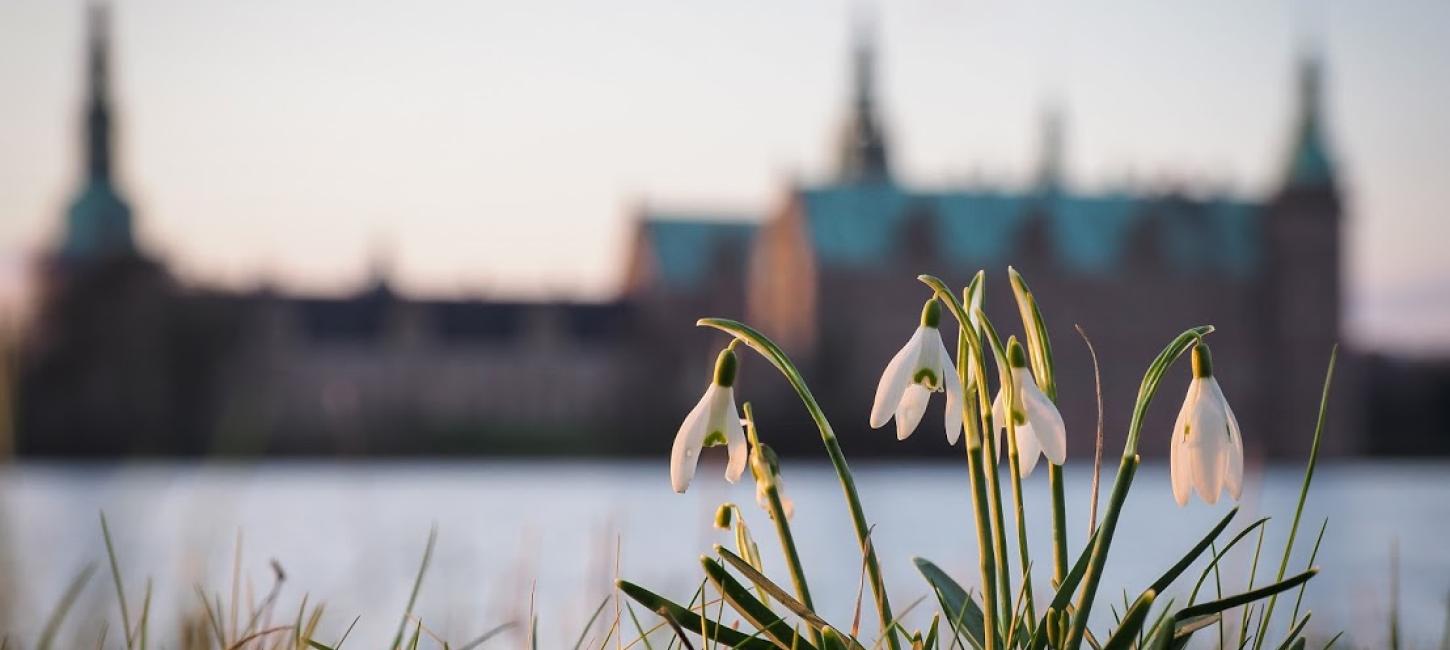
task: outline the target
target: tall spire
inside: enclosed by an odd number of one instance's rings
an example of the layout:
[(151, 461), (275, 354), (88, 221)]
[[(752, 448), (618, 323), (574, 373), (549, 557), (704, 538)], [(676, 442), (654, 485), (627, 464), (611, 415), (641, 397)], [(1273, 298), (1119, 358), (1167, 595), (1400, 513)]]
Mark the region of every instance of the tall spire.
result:
[(1322, 113), (1322, 65), (1316, 56), (1308, 55), (1301, 60), (1297, 74), (1297, 112), (1284, 182), (1284, 187), (1332, 187), (1335, 183), (1335, 172), (1326, 141), (1324, 119)]
[(840, 143), (838, 178), (844, 182), (877, 182), (890, 180), (889, 155), (885, 135), (882, 128), (876, 92), (876, 53), (870, 26), (864, 24), (857, 28), (854, 36), (852, 70), (853, 95), (850, 111)]
[(109, 52), (110, 46), (109, 23), (109, 6), (96, 4), (88, 6), (87, 25), (87, 66), (86, 147), (87, 174), (91, 178), (109, 179), (111, 170), (111, 123), (109, 95)]
[(1061, 189), (1064, 181), (1065, 165), (1065, 145), (1064, 122), (1062, 110), (1056, 105), (1049, 105), (1042, 115), (1042, 140), (1037, 181), (1038, 189), (1045, 193), (1052, 193)]
[(84, 179), (82, 189), (72, 203), (60, 252), (63, 257), (73, 260), (91, 260), (130, 256), (135, 254), (131, 223), (131, 209), (115, 188), (112, 112), (110, 96), (110, 14), (108, 5), (96, 3), (87, 7), (86, 102), (83, 127)]

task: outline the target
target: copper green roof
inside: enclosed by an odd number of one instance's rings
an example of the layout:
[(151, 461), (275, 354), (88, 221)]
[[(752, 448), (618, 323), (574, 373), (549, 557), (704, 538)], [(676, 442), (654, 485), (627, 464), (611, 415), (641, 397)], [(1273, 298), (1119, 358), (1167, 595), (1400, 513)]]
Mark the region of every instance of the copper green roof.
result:
[[(921, 215), (932, 227), (942, 256), (965, 269), (1013, 263), (1013, 256), (1021, 254), (1026, 228), (1033, 219), (1043, 219), (1050, 249), (1061, 266), (1072, 272), (1107, 275), (1124, 267), (1130, 255), (1156, 254), (1183, 271), (1246, 275), (1258, 268), (1259, 206), (1227, 198), (1197, 200), (1116, 194), (1040, 194), (991, 191), (915, 191), (890, 183), (818, 185), (801, 191), (805, 219), (818, 263), (823, 266), (870, 266), (897, 255), (904, 243), (904, 226), (911, 215)], [(1156, 250), (1146, 251), (1129, 249), (1140, 241)], [(1143, 228), (1150, 228), (1148, 238), (1135, 237)]]
[(706, 218), (670, 215), (650, 215), (643, 223), (647, 243), (656, 262), (660, 282), (668, 289), (695, 289), (703, 285), (712, 265), (721, 261), (722, 256), (739, 255), (741, 260), (747, 255), (757, 229), (756, 223), (739, 218), (710, 217)]

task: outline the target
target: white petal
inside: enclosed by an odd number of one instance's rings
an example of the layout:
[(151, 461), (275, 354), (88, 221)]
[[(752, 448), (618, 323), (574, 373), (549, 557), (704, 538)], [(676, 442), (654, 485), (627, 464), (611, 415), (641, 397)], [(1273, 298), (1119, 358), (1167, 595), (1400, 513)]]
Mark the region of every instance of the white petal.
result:
[(994, 460), (994, 464), (1000, 464), (1003, 451), (1003, 437), (1002, 433), (1006, 429), (1007, 423), (1004, 405), (1005, 398), (1004, 391), (999, 390), (992, 404), (992, 419), (993, 423), (996, 458)]
[(890, 420), (911, 380), (912, 367), (918, 356), (925, 327), (919, 327), (910, 339), (893, 357), (887, 365), (879, 382), (875, 395), (870, 416), (870, 427), (879, 429)]
[[(945, 434), (949, 445), (954, 445), (959, 438), (963, 428), (963, 389), (955, 368), (946, 353), (943, 345), (940, 352), (943, 359), (943, 365), (941, 371), (945, 378), (945, 384), (946, 401), (944, 418), (945, 422)], [(938, 338), (938, 346), (942, 345)]]
[(1240, 499), (1243, 485), (1243, 446), (1240, 429), (1236, 417), (1223, 394), (1220, 386), (1214, 380), (1213, 390), (1217, 398), (1221, 401), (1227, 422), (1230, 439), (1230, 445), (1227, 451), (1225, 484), (1232, 498), (1236, 501)]
[(1170, 475), (1173, 495), (1176, 503), (1181, 507), (1187, 504), (1191, 492), (1192, 478), (1191, 465), (1188, 461), (1189, 451), (1186, 447), (1186, 442), (1180, 430), (1176, 430), (1170, 443)]
[(714, 407), (720, 410), (713, 420), (718, 422), (718, 430), (723, 432), (727, 440), (728, 462), (725, 474), (726, 480), (731, 483), (737, 482), (746, 468), (748, 460), (748, 443), (741, 424), (741, 420), (734, 401), (732, 387), (722, 387)]
[(929, 390), (920, 384), (913, 383), (905, 390), (895, 414), (898, 439), (903, 440), (909, 437), (917, 427), (924, 414), (931, 394)]
[(700, 400), (685, 418), (676, 434), (672, 447), (670, 468), (672, 488), (679, 494), (686, 491), (695, 472), (699, 454), (707, 432), (708, 423), (707, 412), (718, 387), (712, 383)]
[(1042, 454), (1039, 435), (1034, 431), (1034, 425), (1029, 421), (1028, 423), (1020, 424), (1015, 427), (1016, 435), (1020, 476), (1024, 478), (1030, 475)]
[(1227, 434), (1227, 424), (1220, 404), (1208, 399), (1207, 391), (1203, 392), (1190, 415), (1189, 436), (1186, 442), (1193, 471), (1193, 480), (1196, 491), (1205, 502), (1215, 504), (1223, 486), (1225, 470), (1224, 456), (1229, 445)]
[(1014, 369), (1020, 402), (1025, 410), (1027, 420), (1036, 434), (1042, 450), (1052, 464), (1061, 465), (1065, 462), (1066, 452), (1065, 425), (1058, 409), (1033, 382), (1030, 373), (1025, 369)]
[(1172, 430), (1170, 441), (1170, 467), (1172, 488), (1175, 501), (1181, 506), (1186, 506), (1192, 485), (1191, 470), (1187, 461), (1189, 453), (1185, 447), (1185, 428), (1188, 424), (1188, 416), (1191, 412), (1198, 393), (1198, 381), (1191, 383)]

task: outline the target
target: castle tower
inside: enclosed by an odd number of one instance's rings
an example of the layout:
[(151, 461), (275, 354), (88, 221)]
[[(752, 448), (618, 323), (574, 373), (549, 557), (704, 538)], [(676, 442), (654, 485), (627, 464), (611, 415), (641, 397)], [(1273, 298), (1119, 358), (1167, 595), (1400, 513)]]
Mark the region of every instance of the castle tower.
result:
[[(1268, 204), (1265, 217), (1266, 247), (1264, 254), (1266, 314), (1270, 320), (1264, 372), (1279, 400), (1268, 406), (1265, 420), (1283, 425), (1277, 431), (1262, 433), (1269, 452), (1300, 449), (1313, 433), (1325, 369), (1331, 347), (1341, 340), (1342, 207), (1337, 172), (1328, 146), (1323, 108), (1321, 66), (1317, 59), (1310, 57), (1301, 60), (1297, 74), (1297, 106), (1280, 187)], [(1325, 444), (1338, 453), (1351, 450), (1335, 447), (1334, 439), (1347, 439), (1356, 432), (1343, 430), (1352, 417), (1352, 407), (1342, 399), (1332, 402)], [(1347, 396), (1354, 390), (1345, 381), (1336, 381), (1336, 395)], [(1342, 364), (1336, 377), (1349, 378)]]
[(858, 29), (855, 39), (853, 57), (853, 86), (851, 108), (839, 143), (838, 178), (843, 183), (882, 182), (891, 179), (888, 148), (877, 101), (875, 72), (876, 56), (874, 42), (864, 29)]
[(70, 263), (95, 262), (136, 256), (136, 250), (133, 238), (131, 209), (116, 187), (116, 181), (113, 146), (115, 138), (110, 93), (110, 17), (107, 5), (93, 4), (88, 7), (87, 40), (87, 96), (83, 124), (82, 153), (85, 177), (80, 191), (71, 204), (58, 254), (64, 261)]

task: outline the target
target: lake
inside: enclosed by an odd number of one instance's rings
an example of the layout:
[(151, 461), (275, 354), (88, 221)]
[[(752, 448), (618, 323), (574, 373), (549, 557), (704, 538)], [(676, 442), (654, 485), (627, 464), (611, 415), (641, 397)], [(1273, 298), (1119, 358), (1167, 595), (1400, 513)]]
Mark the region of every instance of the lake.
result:
[[(152, 639), (173, 639), (180, 611), (200, 610), (195, 585), (230, 599), (235, 541), (242, 535), (240, 595), (260, 601), (271, 585), (273, 558), (285, 569), (279, 619), (293, 618), (303, 596), (328, 603), (319, 638), (330, 642), (359, 616), (350, 646), (376, 647), (391, 638), (404, 608), (431, 526), (438, 526), (436, 553), (415, 608), (425, 625), (456, 645), (505, 620), (527, 620), (531, 601), (539, 619), (540, 648), (571, 647), (617, 573), (666, 595), (687, 601), (700, 582), (699, 556), (716, 543), (733, 544), (730, 534), (710, 527), (715, 507), (726, 499), (741, 505), (764, 556), (768, 574), (788, 582), (768, 517), (755, 506), (752, 483), (724, 484), (721, 465), (703, 464), (688, 495), (670, 492), (666, 461), (540, 461), (205, 464), (20, 464), (0, 467), (0, 629), (32, 644), (66, 585), (84, 565), (106, 559), (97, 513), (104, 510), (111, 524), (133, 618), (139, 610), (147, 578), (154, 580)], [(1356, 646), (1383, 646), (1388, 632), (1391, 550), (1398, 543), (1403, 638), (1413, 647), (1437, 647), (1444, 627), (1450, 586), (1450, 465), (1442, 463), (1323, 462), (1315, 477), (1290, 572), (1303, 570), (1323, 519), (1330, 521), (1303, 606), (1315, 613), (1308, 627), (1318, 639), (1343, 629)], [(930, 558), (968, 587), (977, 586), (977, 553), (966, 471), (954, 463), (855, 463), (853, 467), (895, 607), (900, 611), (929, 591), (910, 561), (914, 555)], [(1123, 587), (1136, 594), (1201, 537), (1232, 506), (1174, 505), (1164, 464), (1148, 463), (1139, 471), (1112, 549), (1093, 621), (1099, 631), (1109, 624)], [(821, 615), (848, 627), (859, 581), (860, 555), (830, 466), (786, 458), (783, 477), (797, 510), (792, 522)], [(1257, 584), (1276, 572), (1303, 472), (1299, 465), (1249, 467), (1242, 509), (1222, 540), (1261, 516), (1271, 516)], [(79, 600), (61, 647), (94, 646), (103, 617), (119, 622), (110, 574), (102, 563)], [(1046, 473), (1040, 470), (1026, 481), (1026, 508), (1030, 522), (1037, 602), (1049, 598), (1050, 550)], [(1072, 461), (1067, 467), (1070, 543), (1075, 554), (1085, 541), (1090, 465)], [(1256, 537), (1251, 536), (1224, 561), (1224, 593), (1243, 589)], [(927, 601), (906, 617), (910, 627), (924, 626), (935, 604)], [(1195, 567), (1169, 593), (1181, 601), (1200, 571)], [(1285, 629), (1293, 597), (1279, 600), (1275, 629)], [(504, 636), (484, 647), (519, 647), (519, 637)], [(613, 605), (593, 631), (596, 640), (613, 619)], [(1109, 471), (1100, 498), (1105, 503), (1112, 479)], [(862, 619), (875, 616), (868, 597)], [(120, 647), (113, 627), (110, 646)]]

